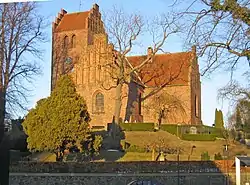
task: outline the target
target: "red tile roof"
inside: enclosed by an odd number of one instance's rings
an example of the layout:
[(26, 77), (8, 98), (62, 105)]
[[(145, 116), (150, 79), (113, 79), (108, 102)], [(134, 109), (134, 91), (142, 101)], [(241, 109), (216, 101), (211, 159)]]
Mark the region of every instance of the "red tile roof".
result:
[(89, 11), (85, 11), (87, 12), (79, 12), (75, 13), (65, 14), (57, 27), (55, 31), (69, 31), (73, 30), (84, 29), (86, 28), (87, 20), (89, 13)]
[[(191, 66), (192, 58), (192, 52), (179, 52), (181, 53), (161, 54), (154, 55), (153, 62), (144, 66), (141, 70), (139, 74), (141, 79), (144, 84), (150, 87), (158, 87), (164, 85), (187, 85), (189, 81), (189, 67)], [(144, 61), (147, 57), (148, 56), (130, 56), (132, 57), (128, 57), (128, 59), (134, 67), (138, 65)]]

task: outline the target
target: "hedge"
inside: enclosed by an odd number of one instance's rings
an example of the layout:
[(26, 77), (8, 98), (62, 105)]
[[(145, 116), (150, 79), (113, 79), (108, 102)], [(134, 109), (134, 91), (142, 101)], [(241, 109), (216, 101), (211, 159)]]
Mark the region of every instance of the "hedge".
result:
[(193, 141), (215, 141), (216, 139), (216, 135), (214, 134), (184, 134), (180, 137), (184, 140)]
[(205, 153), (204, 151), (201, 155), (201, 161), (209, 161), (210, 160), (210, 156), (207, 151)]
[[(166, 131), (174, 135), (177, 135), (177, 125), (161, 125), (160, 128), (160, 130)], [(181, 131), (180, 133), (181, 130), (181, 127), (183, 126), (179, 126), (179, 127), (178, 131), (180, 135)]]
[[(181, 135), (185, 134), (189, 134), (184, 132), (186, 131), (184, 130), (189, 130), (190, 127), (195, 127), (197, 128), (198, 136), (199, 134), (208, 135), (216, 135), (216, 137), (223, 138), (224, 138), (223, 134), (223, 130), (216, 128), (204, 125), (180, 125), (178, 128), (178, 134), (181, 138)], [(177, 135), (177, 125), (175, 124), (168, 124), (164, 125), (161, 125), (161, 130), (166, 131), (174, 135)]]
[(148, 131), (153, 132), (154, 130), (154, 123), (121, 123), (120, 126), (123, 131)]

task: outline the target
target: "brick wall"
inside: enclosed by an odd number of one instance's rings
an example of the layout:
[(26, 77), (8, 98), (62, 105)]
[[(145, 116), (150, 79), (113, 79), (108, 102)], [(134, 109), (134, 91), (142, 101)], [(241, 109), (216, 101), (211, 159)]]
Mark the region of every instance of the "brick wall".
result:
[[(168, 86), (161, 90), (158, 94), (158, 95), (166, 93), (176, 98), (182, 103), (182, 107), (183, 107), (185, 111), (183, 112), (179, 110), (174, 110), (171, 112), (169, 112), (165, 119), (161, 120), (163, 124), (173, 124), (178, 123), (183, 124), (183, 123), (187, 124), (191, 124), (191, 100), (190, 102), (191, 96), (190, 92), (190, 88), (187, 84), (187, 86)], [(157, 122), (158, 120), (158, 116), (152, 103), (151, 104), (153, 97), (150, 97), (144, 101), (142, 107), (143, 108), (142, 113), (146, 122)], [(147, 94), (154, 89), (146, 89), (144, 94)], [(147, 107), (152, 107), (152, 109), (151, 109)], [(147, 106), (148, 104), (152, 106)]]

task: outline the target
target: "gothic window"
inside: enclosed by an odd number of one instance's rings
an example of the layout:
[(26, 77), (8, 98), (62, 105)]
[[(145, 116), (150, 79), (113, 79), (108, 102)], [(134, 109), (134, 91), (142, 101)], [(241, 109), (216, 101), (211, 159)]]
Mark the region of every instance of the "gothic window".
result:
[(196, 87), (199, 88), (199, 82), (200, 84), (199, 78), (199, 74), (197, 74), (196, 77), (197, 81), (196, 79)]
[(100, 93), (97, 93), (95, 97), (94, 108), (94, 113), (103, 113), (104, 111), (104, 96), (103, 94), (99, 92)]
[(68, 48), (69, 41), (69, 37), (67, 36), (64, 37), (63, 46), (64, 48)]
[(76, 47), (76, 36), (74, 34), (71, 39), (71, 47), (74, 48)]
[(195, 116), (198, 117), (199, 115), (199, 110), (198, 103), (198, 99), (196, 95), (195, 96)]
[(140, 92), (139, 97), (139, 101), (138, 102), (139, 108), (138, 106), (139, 110), (139, 115), (141, 115), (141, 106), (142, 96)]

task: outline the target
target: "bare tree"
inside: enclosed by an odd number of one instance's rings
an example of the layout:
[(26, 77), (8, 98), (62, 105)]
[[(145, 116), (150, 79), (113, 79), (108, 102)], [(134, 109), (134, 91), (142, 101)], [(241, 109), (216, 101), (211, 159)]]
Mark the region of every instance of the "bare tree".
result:
[(175, 112), (177, 112), (184, 116), (186, 114), (184, 105), (183, 101), (174, 95), (169, 94), (166, 92), (165, 92), (158, 94), (154, 95), (152, 99), (153, 99), (145, 108), (151, 111), (154, 111), (157, 116), (157, 119), (159, 127), (161, 126), (162, 120), (163, 119), (174, 119), (176, 115), (175, 116)]
[(122, 104), (122, 90), (124, 86), (129, 84), (133, 80), (137, 82), (142, 85), (144, 85), (141, 79), (139, 74), (143, 67), (147, 64), (153, 61), (155, 54), (161, 50), (165, 42), (169, 36), (175, 33), (179, 30), (174, 18), (163, 16), (161, 20), (157, 22), (157, 30), (159, 30), (160, 35), (154, 37), (154, 44), (150, 55), (144, 57), (143, 61), (141, 61), (136, 65), (131, 63), (128, 57), (132, 50), (135, 45), (139, 43), (139, 38), (146, 29), (146, 25), (143, 19), (140, 15), (134, 14), (129, 15), (125, 13), (120, 9), (114, 7), (106, 16), (106, 29), (108, 33), (110, 40), (114, 45), (115, 52), (114, 55), (114, 62), (107, 66), (111, 69), (109, 73), (114, 81), (114, 84), (107, 89), (115, 88), (116, 90), (115, 102), (114, 123), (118, 125)]
[(228, 99), (232, 101), (232, 102), (237, 104), (240, 101), (245, 100), (249, 101), (250, 99), (250, 91), (249, 87), (244, 87), (240, 85), (237, 81), (231, 81), (229, 84), (224, 87), (220, 89), (219, 90), (218, 98), (221, 99)]
[(250, 23), (250, 0), (227, 0), (223, 1), (215, 0), (195, 0), (187, 3), (190, 5), (184, 9), (181, 13), (178, 13), (188, 25), (187, 26), (187, 44), (196, 45), (197, 47), (197, 55), (206, 58), (206, 62), (201, 74), (202, 75), (208, 74), (219, 68), (223, 68), (232, 72), (237, 69), (237, 64), (242, 65), (248, 61), (250, 66), (250, 31), (249, 27)]
[(0, 139), (3, 134), (3, 123), (8, 106), (12, 109), (17, 105), (22, 108), (25, 108), (23, 104), (23, 100), (25, 101), (27, 97), (27, 92), (29, 89), (24, 84), (31, 82), (34, 76), (40, 73), (39, 63), (37, 61), (41, 56), (42, 52), (39, 48), (39, 43), (47, 41), (42, 33), (42, 30), (45, 26), (43, 18), (37, 14), (37, 3), (16, 3), (0, 4), (0, 43), (1, 47), (0, 54), (0, 121), (1, 130), (0, 128)]

